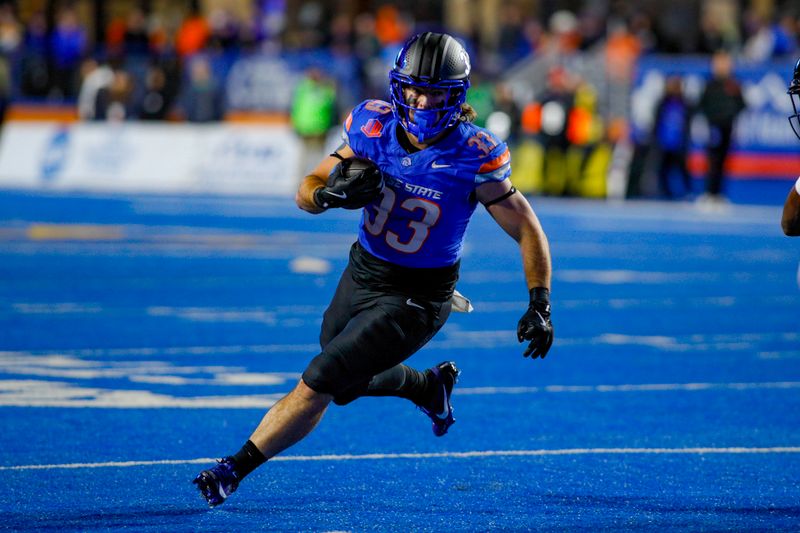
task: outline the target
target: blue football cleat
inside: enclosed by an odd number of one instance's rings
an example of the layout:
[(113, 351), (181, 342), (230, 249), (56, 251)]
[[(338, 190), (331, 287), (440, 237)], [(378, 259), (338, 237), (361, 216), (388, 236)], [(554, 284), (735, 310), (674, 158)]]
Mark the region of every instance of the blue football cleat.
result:
[(430, 403), (418, 406), (432, 421), (432, 428), (433, 432), (437, 437), (446, 434), (449, 428), (455, 421), (453, 414), (453, 410), (450, 400), (453, 388), (458, 379), (460, 372), (453, 362), (447, 362), (441, 363), (428, 370), (436, 384), (436, 391)]
[(239, 480), (234, 467), (234, 463), (231, 457), (227, 457), (217, 460), (218, 464), (211, 469), (202, 471), (193, 481), (211, 508), (221, 504), (238, 488)]

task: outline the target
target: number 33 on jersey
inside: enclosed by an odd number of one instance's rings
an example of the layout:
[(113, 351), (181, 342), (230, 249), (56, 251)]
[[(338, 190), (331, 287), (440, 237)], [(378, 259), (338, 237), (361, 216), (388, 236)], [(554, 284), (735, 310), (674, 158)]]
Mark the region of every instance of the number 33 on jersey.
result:
[(357, 156), (373, 161), (385, 175), (386, 183), (381, 196), (364, 208), (359, 235), (359, 243), (374, 256), (404, 266), (423, 268), (449, 266), (460, 258), (466, 226), (477, 204), (474, 191), (481, 184), (492, 181), (499, 182), (509, 178), (511, 172), (509, 151), (506, 145), (487, 130), (466, 122), (461, 122), (441, 140), (423, 150), (410, 153), (398, 142), (398, 124), (392, 113), (390, 103), (378, 100), (369, 100), (357, 106), (345, 121), (343, 137)]

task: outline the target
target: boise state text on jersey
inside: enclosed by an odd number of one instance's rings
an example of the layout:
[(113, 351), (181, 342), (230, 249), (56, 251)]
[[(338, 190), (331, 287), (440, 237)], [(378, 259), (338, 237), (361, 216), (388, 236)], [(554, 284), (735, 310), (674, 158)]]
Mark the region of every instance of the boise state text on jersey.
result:
[(370, 100), (360, 103), (345, 121), (343, 138), (357, 156), (373, 161), (386, 176), (386, 184), (381, 195), (363, 209), (359, 235), (359, 243), (375, 257), (404, 266), (426, 268), (452, 265), (460, 258), (464, 235), (470, 218), (477, 204), (474, 193), (476, 187), (486, 182), (506, 180), (511, 174), (510, 155), (507, 146), (489, 131), (469, 123), (462, 122), (442, 140), (420, 151), (408, 153), (397, 140), (398, 125), (389, 103), (379, 100)]

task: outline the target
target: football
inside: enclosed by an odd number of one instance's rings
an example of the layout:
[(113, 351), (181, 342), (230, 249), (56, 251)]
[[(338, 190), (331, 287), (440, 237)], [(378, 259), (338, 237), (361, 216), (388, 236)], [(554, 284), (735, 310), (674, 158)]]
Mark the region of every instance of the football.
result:
[(335, 166), (328, 178), (325, 194), (332, 199), (338, 199), (338, 206), (347, 209), (356, 209), (361, 208), (368, 204), (378, 196), (384, 187), (384, 177), (382, 171), (370, 160), (354, 157), (345, 159)]

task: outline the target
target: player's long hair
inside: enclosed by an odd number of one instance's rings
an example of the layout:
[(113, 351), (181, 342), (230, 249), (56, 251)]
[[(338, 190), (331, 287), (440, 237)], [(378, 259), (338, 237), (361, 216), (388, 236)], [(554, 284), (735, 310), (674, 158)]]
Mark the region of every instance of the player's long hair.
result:
[(460, 110), (460, 120), (466, 122), (473, 122), (477, 118), (478, 114), (471, 105), (467, 103), (462, 103)]

